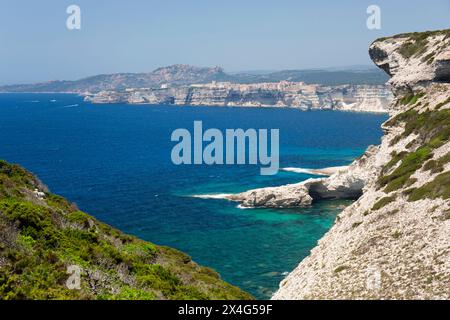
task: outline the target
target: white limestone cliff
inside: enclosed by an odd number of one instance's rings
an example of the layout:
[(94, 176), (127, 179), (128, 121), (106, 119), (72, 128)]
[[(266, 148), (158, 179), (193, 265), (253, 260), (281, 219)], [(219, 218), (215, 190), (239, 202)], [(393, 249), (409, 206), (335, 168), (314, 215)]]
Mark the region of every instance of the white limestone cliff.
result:
[(102, 91), (95, 94), (87, 94), (84, 100), (95, 103), (109, 103), (113, 102), (135, 104), (158, 104), (204, 106), (253, 107), (291, 107), (306, 110), (312, 110), (323, 109), (362, 112), (386, 113), (388, 104), (392, 101), (392, 95), (387, 87), (383, 85), (350, 85), (328, 86), (298, 82), (280, 81), (282, 82), (244, 84), (225, 82), (214, 82), (203, 84), (192, 84), (187, 86), (156, 88), (128, 88), (125, 92), (109, 91)]
[(369, 148), (364, 157), (355, 161), (346, 173), (336, 174), (320, 182), (319, 184), (335, 190), (349, 185), (349, 180), (363, 182), (362, 195), (338, 216), (334, 225), (305, 259), (281, 282), (279, 290), (274, 294), (273, 299), (449, 299), (450, 261), (450, 86), (450, 30), (442, 31), (401, 35), (376, 41), (370, 48), (370, 54), (375, 63), (393, 77), (389, 82), (396, 96), (391, 106), (393, 117), (384, 124), (385, 135), (380, 146)]

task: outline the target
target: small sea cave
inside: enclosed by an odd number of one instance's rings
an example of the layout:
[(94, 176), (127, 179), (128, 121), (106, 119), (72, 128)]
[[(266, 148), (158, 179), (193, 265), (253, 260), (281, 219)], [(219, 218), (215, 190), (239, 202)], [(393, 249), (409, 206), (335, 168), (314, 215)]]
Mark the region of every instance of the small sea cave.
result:
[(362, 196), (363, 192), (362, 190), (363, 186), (359, 186), (351, 188), (345, 187), (338, 188), (335, 190), (331, 191), (324, 186), (322, 182), (316, 182), (318, 183), (313, 183), (309, 185), (308, 192), (312, 198), (314, 203), (324, 200), (335, 200), (339, 199), (346, 200), (358, 200)]

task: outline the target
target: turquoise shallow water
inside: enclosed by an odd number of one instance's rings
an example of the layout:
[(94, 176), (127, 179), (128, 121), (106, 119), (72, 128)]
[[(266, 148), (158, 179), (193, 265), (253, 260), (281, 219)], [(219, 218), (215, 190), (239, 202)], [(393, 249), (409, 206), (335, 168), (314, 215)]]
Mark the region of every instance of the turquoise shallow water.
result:
[(77, 203), (79, 207), (100, 219), (124, 231), (156, 243), (177, 248), (191, 255), (196, 262), (215, 268), (225, 280), (239, 286), (260, 298), (269, 298), (287, 272), (291, 271), (309, 252), (316, 242), (331, 226), (336, 216), (349, 201), (332, 201), (317, 203), (312, 208), (291, 210), (239, 209), (236, 204), (221, 200), (207, 200), (190, 197), (194, 194), (239, 192), (252, 188), (298, 182), (312, 176), (281, 171), (275, 176), (260, 176), (258, 167), (245, 165), (235, 166), (174, 166), (170, 159), (170, 151), (174, 144), (170, 141), (170, 133), (177, 128), (192, 128), (193, 120), (202, 120), (205, 128), (280, 128), (281, 166), (311, 168), (345, 165), (361, 154), (369, 144), (378, 143), (382, 133), (378, 126), (388, 117), (381, 115), (334, 112), (302, 112), (297, 110), (269, 108), (265, 109), (234, 108), (104, 105), (91, 105), (74, 95), (52, 94), (0, 94), (0, 158), (20, 164), (37, 174), (53, 191)]

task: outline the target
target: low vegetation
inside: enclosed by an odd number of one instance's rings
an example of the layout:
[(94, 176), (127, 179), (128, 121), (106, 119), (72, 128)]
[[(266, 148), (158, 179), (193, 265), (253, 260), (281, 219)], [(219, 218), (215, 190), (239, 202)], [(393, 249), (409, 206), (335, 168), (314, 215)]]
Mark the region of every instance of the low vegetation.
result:
[(413, 105), (417, 103), (419, 99), (420, 99), (425, 96), (425, 93), (419, 92), (421, 93), (415, 93), (417, 94), (411, 93), (406, 95), (398, 101), (402, 105)]
[(391, 37), (386, 37), (380, 38), (375, 41), (383, 41), (391, 38), (395, 39), (404, 38), (410, 38), (410, 40), (416, 41), (433, 36), (444, 35), (446, 40), (446, 38), (450, 38), (450, 29), (444, 29), (442, 30), (437, 30), (421, 32), (402, 33)]
[(436, 107), (437, 110), (450, 103), (450, 97), (448, 98), (442, 102), (437, 104)]
[(412, 188), (405, 191), (408, 196), (408, 201), (416, 201), (424, 199), (432, 199), (441, 198), (445, 200), (450, 198), (450, 172), (446, 172), (436, 176), (434, 180), (418, 188)]
[(430, 64), (434, 61), (436, 53), (433, 52), (429, 54), (422, 58), (421, 61), (425, 63)]
[(373, 205), (372, 210), (374, 211), (378, 210), (382, 208), (388, 204), (394, 201), (395, 201), (396, 197), (395, 196), (391, 196), (389, 197), (384, 197), (382, 198)]
[(448, 153), (442, 157), (435, 160), (431, 160), (426, 163), (425, 164), (423, 168), (425, 171), (429, 171), (433, 174), (438, 173), (444, 171), (444, 166), (448, 163), (450, 162), (450, 152)]
[[(438, 148), (448, 141), (450, 137), (450, 110), (427, 111), (419, 114), (416, 110), (411, 109), (398, 115), (386, 123), (387, 126), (397, 126), (404, 122), (405, 127), (404, 132), (397, 139), (403, 139), (412, 134), (416, 134), (418, 136), (416, 140), (421, 147), (414, 151), (410, 152), (404, 152), (393, 155), (392, 159), (384, 169), (384, 173), (378, 180), (378, 185), (383, 188), (388, 193), (397, 190), (402, 187), (413, 184), (409, 181), (412, 174), (421, 168), (426, 162), (432, 158), (434, 149)], [(401, 162), (391, 174), (386, 174), (390, 169), (401, 161)], [(435, 165), (439, 167), (443, 165), (443, 161)], [(427, 168), (432, 166), (430, 163)]]
[(378, 181), (381, 186), (384, 187), (384, 191), (388, 193), (397, 190), (401, 187), (405, 186), (413, 173), (421, 168), (424, 162), (432, 157), (431, 149), (428, 147), (420, 147), (417, 151), (409, 153), (401, 160), (400, 166), (388, 175), (381, 176)]
[(411, 38), (402, 45), (399, 50), (400, 54), (406, 59), (408, 59), (414, 56), (418, 56), (422, 54), (426, 51), (428, 43), (428, 40), (426, 35), (420, 35), (420, 36), (415, 39), (416, 38)]
[[(44, 196), (37, 194), (35, 189), (44, 190), (45, 188), (34, 176), (20, 167), (0, 160), (0, 299), (252, 299), (250, 295), (223, 281), (215, 271), (198, 265), (192, 261), (190, 257), (174, 249), (154, 245), (123, 233), (107, 225), (80, 211), (66, 200), (46, 191)], [(70, 289), (66, 284), (70, 276), (68, 266), (75, 266), (81, 270), (80, 289)]]

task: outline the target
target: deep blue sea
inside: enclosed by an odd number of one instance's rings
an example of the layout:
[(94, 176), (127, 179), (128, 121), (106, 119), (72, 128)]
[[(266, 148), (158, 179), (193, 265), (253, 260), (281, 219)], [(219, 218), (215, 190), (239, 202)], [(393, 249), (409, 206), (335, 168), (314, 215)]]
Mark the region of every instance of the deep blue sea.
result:
[(20, 164), (37, 175), (53, 192), (68, 198), (82, 209), (99, 219), (121, 230), (158, 244), (174, 247), (191, 255), (196, 262), (216, 269), (224, 279), (261, 298), (269, 298), (285, 275), (304, 258), (333, 223), (336, 216), (349, 201), (328, 201), (315, 204), (312, 208), (291, 210), (239, 209), (236, 204), (222, 200), (207, 200), (190, 197), (195, 194), (224, 193), (238, 192), (257, 187), (273, 186), (297, 182), (312, 177), (308, 175), (280, 171), (276, 176), (260, 176), (258, 166), (249, 165), (219, 166), (193, 165), (177, 166), (171, 163), (170, 153), (175, 143), (170, 141), (172, 130), (179, 128), (192, 129), (194, 120), (203, 120), (203, 128), (256, 128), (280, 128), (280, 167), (318, 168), (348, 164), (363, 152), (368, 145), (379, 143), (381, 135), (380, 124), (387, 119), (386, 115), (363, 114), (331, 111), (302, 112), (298, 110), (271, 108), (262, 109), (246, 108), (151, 106), (134, 106), (117, 104), (97, 105), (84, 102), (80, 96), (65, 94), (0, 94), (0, 158)]

